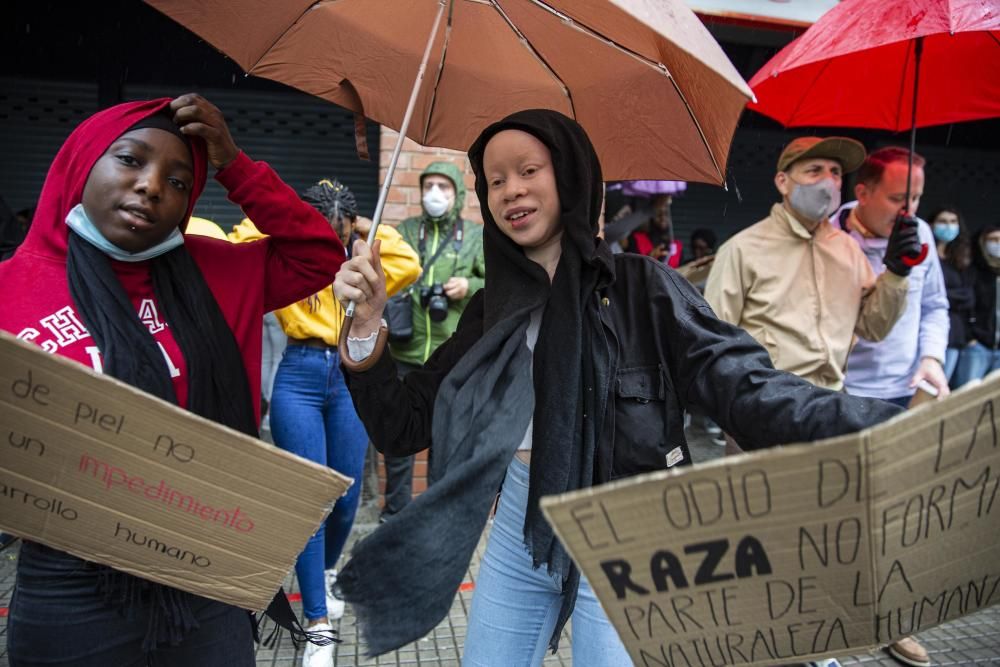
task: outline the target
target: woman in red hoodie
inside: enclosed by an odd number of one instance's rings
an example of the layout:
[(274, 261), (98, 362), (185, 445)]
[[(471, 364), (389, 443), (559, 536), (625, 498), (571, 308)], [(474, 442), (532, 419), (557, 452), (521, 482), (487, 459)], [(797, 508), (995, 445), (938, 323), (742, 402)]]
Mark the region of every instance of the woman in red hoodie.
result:
[[(346, 253), (329, 224), (314, 208), (302, 202), (266, 163), (251, 161), (234, 143), (220, 111), (197, 94), (176, 98), (127, 103), (104, 110), (84, 121), (64, 143), (49, 170), (30, 233), (13, 258), (0, 264), (0, 329), (244, 433), (256, 434), (260, 407), (261, 319), (264, 313), (295, 302), (330, 284)], [(28, 541), (21, 549), (7, 632), (8, 652), (12, 667), (32, 665), (253, 665), (253, 623), (247, 611), (128, 575)], [(256, 221), (269, 238), (241, 245), (182, 233), (205, 183), (208, 162), (232, 201)]]

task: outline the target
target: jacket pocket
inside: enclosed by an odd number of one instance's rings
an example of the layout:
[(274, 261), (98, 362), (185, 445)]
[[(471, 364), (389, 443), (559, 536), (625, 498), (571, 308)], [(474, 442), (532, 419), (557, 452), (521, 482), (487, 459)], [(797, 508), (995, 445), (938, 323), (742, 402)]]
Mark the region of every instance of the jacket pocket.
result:
[(614, 435), (612, 478), (618, 478), (655, 470), (660, 470), (680, 464), (690, 464), (691, 460), (683, 434), (683, 417), (668, 376), (660, 366), (644, 366), (621, 369), (615, 378)]

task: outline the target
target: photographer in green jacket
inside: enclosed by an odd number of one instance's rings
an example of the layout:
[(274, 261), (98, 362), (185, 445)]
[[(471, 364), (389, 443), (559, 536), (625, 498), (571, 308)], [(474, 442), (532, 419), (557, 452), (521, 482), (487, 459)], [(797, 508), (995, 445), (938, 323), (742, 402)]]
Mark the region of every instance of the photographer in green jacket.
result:
[[(411, 287), (413, 336), (407, 341), (392, 340), (390, 350), (401, 376), (422, 366), (439, 345), (452, 335), (467, 304), (473, 295), (484, 286), (485, 274), (482, 225), (461, 218), (466, 195), (466, 189), (460, 168), (446, 160), (431, 163), (420, 175), (422, 214), (406, 219), (397, 228), (405, 241), (418, 253), (423, 271), (420, 279)], [(386, 458), (387, 480), (381, 521), (402, 510), (412, 499), (413, 456), (404, 458)]]

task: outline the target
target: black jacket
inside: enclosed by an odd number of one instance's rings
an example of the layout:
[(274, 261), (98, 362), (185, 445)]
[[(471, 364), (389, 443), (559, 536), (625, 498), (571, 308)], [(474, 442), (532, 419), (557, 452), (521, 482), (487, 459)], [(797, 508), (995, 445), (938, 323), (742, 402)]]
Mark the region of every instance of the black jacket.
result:
[(963, 348), (971, 338), (970, 330), (971, 324), (974, 319), (975, 295), (975, 271), (971, 267), (961, 272), (948, 261), (942, 261), (941, 266), (949, 303), (949, 311), (950, 325), (948, 346), (954, 348)]
[[(696, 289), (666, 265), (645, 257), (626, 253), (615, 256), (615, 278), (596, 292), (588, 307), (599, 309), (603, 330), (592, 337), (599, 395), (604, 398), (604, 419), (596, 459), (594, 483), (601, 483), (622, 477), (691, 462), (684, 433), (684, 411), (695, 407), (713, 419), (746, 449), (809, 441), (857, 431), (897, 415), (901, 409), (885, 402), (821, 389), (793, 375), (774, 369), (766, 350), (744, 331), (718, 319)], [(399, 380), (391, 357), (385, 353), (371, 369), (361, 374), (345, 373), (355, 406), (376, 449), (392, 456), (405, 456), (430, 447), (432, 406), (439, 383), (462, 355), (483, 334), (483, 291), (471, 300), (453, 337), (440, 346), (424, 367)]]
[(978, 264), (975, 267), (975, 299), (973, 320), (971, 324), (971, 337), (988, 348), (995, 349), (1000, 349), (1000, 331), (997, 326), (997, 313), (999, 309), (997, 283), (1000, 282), (1000, 276), (989, 267)]

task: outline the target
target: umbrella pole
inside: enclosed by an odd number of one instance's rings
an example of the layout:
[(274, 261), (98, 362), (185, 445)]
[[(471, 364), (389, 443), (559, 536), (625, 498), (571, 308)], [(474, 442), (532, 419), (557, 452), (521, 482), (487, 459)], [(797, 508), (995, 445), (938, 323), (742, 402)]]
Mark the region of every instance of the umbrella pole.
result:
[[(915, 63), (914, 86), (911, 115), (910, 149), (908, 155), (908, 165), (904, 207), (897, 217), (896, 224), (902, 224), (909, 219), (909, 212), (913, 163), (913, 156), (915, 151), (916, 129), (916, 119), (918, 95), (919, 75), (923, 41), (923, 37), (917, 37), (915, 44)], [(921, 243), (919, 252), (915, 255), (903, 255), (902, 260), (906, 265), (913, 267), (924, 261), (929, 250), (928, 244)], [(909, 222), (905, 224), (917, 224), (914, 222)]]
[[(438, 0), (439, 6), (418, 70), (399, 131), (398, 137), (389, 163), (385, 179), (382, 185), (367, 240), (369, 247), (374, 243), (396, 166), (426, 70), (432, 46), (437, 34), (448, 0)], [(380, 357), (387, 340), (388, 330), (383, 325), (379, 330), (375, 349), (370, 356), (361, 362), (356, 362), (350, 357), (347, 347), (347, 339), (353, 320), (356, 304), (352, 300), (346, 309), (345, 318), (342, 324), (339, 343), (339, 350), (342, 363), (351, 371), (363, 371), (373, 365)]]
[(914, 52), (915, 62), (914, 87), (912, 100), (911, 121), (910, 143), (908, 159), (908, 166), (906, 192), (906, 197), (904, 205), (904, 209), (908, 216), (911, 190), (910, 181), (911, 183), (913, 164), (913, 155), (915, 151), (916, 132), (917, 128), (916, 123), (918, 97), (919, 77), (923, 43), (923, 37), (918, 37), (915, 42), (915, 48)]

